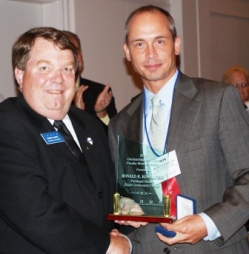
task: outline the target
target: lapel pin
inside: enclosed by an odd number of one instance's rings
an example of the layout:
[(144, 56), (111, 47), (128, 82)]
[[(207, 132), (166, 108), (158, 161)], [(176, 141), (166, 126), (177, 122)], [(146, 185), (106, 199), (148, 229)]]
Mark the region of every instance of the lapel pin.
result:
[(91, 137), (88, 137), (86, 140), (87, 143), (91, 145), (93, 145), (93, 141)]

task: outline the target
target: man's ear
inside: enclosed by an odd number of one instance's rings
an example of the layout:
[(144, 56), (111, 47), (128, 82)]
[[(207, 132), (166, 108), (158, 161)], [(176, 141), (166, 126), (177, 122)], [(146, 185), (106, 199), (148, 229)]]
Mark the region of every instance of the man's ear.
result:
[(179, 37), (176, 37), (175, 40), (174, 45), (175, 51), (175, 55), (179, 55), (180, 53), (180, 49), (181, 41)]
[(127, 44), (125, 42), (123, 46), (123, 47), (126, 57), (127, 60), (130, 61), (131, 61), (130, 51)]
[(15, 77), (16, 80), (19, 86), (20, 91), (22, 91), (23, 77), (24, 73), (25, 72), (21, 70), (16, 67), (14, 71)]

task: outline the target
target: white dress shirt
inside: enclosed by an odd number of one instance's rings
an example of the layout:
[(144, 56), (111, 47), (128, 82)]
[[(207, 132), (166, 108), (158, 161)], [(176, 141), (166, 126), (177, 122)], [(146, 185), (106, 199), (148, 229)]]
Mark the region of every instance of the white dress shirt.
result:
[[(71, 121), (68, 115), (66, 115), (62, 121), (63, 121), (63, 122), (66, 126), (70, 132), (78, 146), (79, 146), (79, 147), (82, 152), (81, 146), (80, 148), (80, 144), (74, 129)], [(48, 118), (49, 122), (53, 125), (54, 124), (54, 120)]]

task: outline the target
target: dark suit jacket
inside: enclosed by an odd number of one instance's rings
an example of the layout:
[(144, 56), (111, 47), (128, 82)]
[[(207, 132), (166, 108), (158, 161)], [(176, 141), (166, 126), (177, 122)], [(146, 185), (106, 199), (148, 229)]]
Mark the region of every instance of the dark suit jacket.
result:
[[(85, 105), (85, 110), (89, 113), (95, 116), (96, 116), (96, 113), (94, 109), (94, 106), (96, 102), (98, 96), (103, 90), (105, 86), (104, 84), (98, 83), (94, 81), (86, 79), (81, 77), (80, 80), (80, 85), (84, 85), (88, 86), (88, 88), (83, 94), (83, 98)], [(117, 114), (117, 110), (116, 109), (114, 96), (113, 96), (110, 104), (107, 108), (107, 113), (110, 119)]]
[[(61, 253), (71, 254), (76, 253), (106, 253), (110, 240), (109, 233), (113, 225), (106, 220), (106, 215), (112, 211), (112, 197), (115, 187), (115, 174), (109, 151), (107, 139), (102, 127), (96, 119), (87, 113), (72, 106), (69, 112), (69, 116), (71, 120), (85, 156), (87, 166), (83, 167), (75, 159), (64, 143), (47, 145), (41, 137), (41, 133), (55, 131), (48, 120), (31, 109), (21, 95), (17, 98), (11, 98), (4, 101), (0, 106), (0, 234), (0, 253)], [(92, 139), (92, 144), (87, 141), (88, 137)], [(87, 170), (89, 170), (91, 177), (88, 176)]]
[[(203, 79), (192, 79), (180, 73), (173, 101), (169, 130), (168, 146), (167, 151), (175, 150), (178, 158), (181, 174), (177, 178), (182, 194), (197, 199), (197, 212), (205, 212), (215, 223), (222, 236), (213, 242), (201, 241), (196, 244), (179, 244), (168, 246), (160, 241), (156, 236), (154, 231), (155, 225), (151, 224), (133, 231), (130, 236), (133, 243), (133, 249), (136, 254), (164, 253), (164, 248), (168, 248), (173, 253), (196, 253), (206, 254), (213, 253), (231, 254), (236, 253), (249, 253), (248, 243), (245, 238), (247, 234), (243, 226), (248, 219), (249, 213), (249, 118), (234, 87)], [(119, 114), (112, 119), (109, 125), (109, 137), (113, 158), (117, 149), (117, 135), (142, 143), (142, 113), (143, 99), (141, 95), (124, 108)]]

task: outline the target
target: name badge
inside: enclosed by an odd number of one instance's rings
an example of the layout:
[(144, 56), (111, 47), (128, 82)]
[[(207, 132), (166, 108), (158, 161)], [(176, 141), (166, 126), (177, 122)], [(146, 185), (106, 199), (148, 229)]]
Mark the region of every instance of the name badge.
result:
[(149, 162), (150, 169), (153, 183), (153, 185), (156, 185), (162, 182), (180, 174), (182, 174), (181, 173), (178, 161), (175, 150), (174, 150), (159, 157)]
[(55, 131), (54, 132), (50, 132), (42, 133), (40, 134), (44, 140), (46, 144), (50, 145), (53, 144), (64, 142), (66, 141), (64, 139), (59, 132)]

